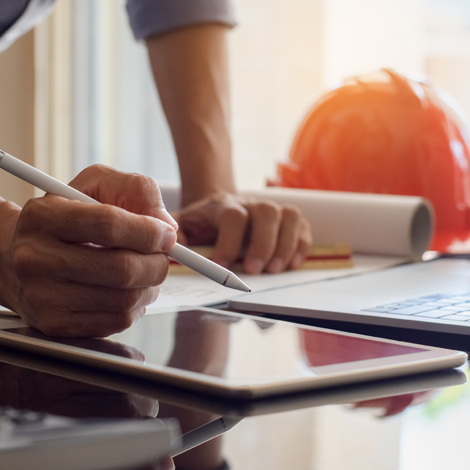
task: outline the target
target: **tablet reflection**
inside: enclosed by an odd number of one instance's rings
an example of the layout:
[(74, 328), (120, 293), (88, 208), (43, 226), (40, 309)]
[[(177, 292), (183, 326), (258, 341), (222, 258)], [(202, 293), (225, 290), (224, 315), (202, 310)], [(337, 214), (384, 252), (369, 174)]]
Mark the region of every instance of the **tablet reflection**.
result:
[[(4, 363), (0, 363), (0, 405), (9, 406), (77, 418), (100, 417), (100, 418), (115, 417), (140, 418), (157, 416), (159, 407), (158, 400), (140, 395), (123, 393), (41, 372)], [(142, 361), (144, 360), (143, 356), (137, 349), (106, 340), (90, 338), (67, 341), (68, 344)], [(28, 329), (25, 333), (29, 336), (37, 337), (39, 333), (32, 329)]]
[[(158, 417), (177, 417), (185, 431), (206, 423), (214, 418), (215, 414), (161, 403), (159, 412), (156, 398), (130, 393), (122, 393), (99, 387), (0, 362), (0, 406), (10, 406), (72, 417), (125, 417), (138, 418), (153, 417), (158, 413)], [(221, 446), (221, 439), (217, 438), (174, 459), (179, 468), (194, 468), (194, 462), (204, 463), (206, 469), (222, 468), (224, 461)], [(432, 396), (432, 392), (419, 392), (363, 401), (353, 406), (360, 408), (386, 409), (385, 417), (402, 411), (410, 406), (426, 401)], [(114, 352), (120, 351), (127, 357), (133, 350), (105, 340), (79, 340), (92, 342), (87, 345), (105, 352), (110, 346)], [(171, 469), (171, 464), (166, 466), (149, 468)], [(143, 357), (136, 351), (134, 357)]]
[[(128, 418), (137, 419), (156, 418), (159, 408), (158, 400), (150, 397), (134, 394), (123, 393), (104, 388), (10, 364), (0, 362), (0, 406), (29, 410), (74, 418)], [(100, 340), (85, 340), (83, 346), (87, 347), (93, 345), (93, 349), (105, 352), (109, 352), (134, 359), (142, 360), (142, 356), (137, 350), (131, 349), (119, 344)], [(130, 470), (173, 470), (174, 466), (172, 459), (168, 456), (156, 463)], [(30, 332), (31, 336), (35, 335), (34, 330)]]
[(379, 398), (376, 399), (359, 402), (352, 405), (353, 409), (374, 409), (380, 412), (380, 417), (384, 418), (398, 415), (402, 413), (407, 409), (411, 407), (423, 404), (431, 400), (433, 396), (437, 394), (439, 390), (430, 390), (426, 391), (418, 392), (396, 396)]
[[(153, 417), (178, 419), (182, 432), (184, 433), (219, 418), (219, 414), (211, 413), (163, 403), (159, 403), (156, 399), (141, 395), (117, 392), (112, 390), (16, 366), (0, 363), (0, 375), (2, 379), (0, 386), (0, 406), (9, 406), (77, 418), (101, 417), (119, 417), (140, 418)], [(177, 316), (174, 326), (174, 335), (173, 348), (167, 362), (169, 366), (216, 376), (223, 375), (226, 367), (228, 350), (229, 324), (221, 322), (209, 322), (201, 321), (201, 316), (208, 313), (196, 313), (191, 316)], [(125, 343), (99, 338), (53, 338), (59, 343), (136, 360), (143, 363), (146, 359), (145, 355), (136, 348)], [(178, 466), (192, 468), (192, 463), (198, 462), (206, 468), (220, 468), (224, 463), (222, 452), (222, 437), (217, 437), (174, 458)], [(48, 339), (44, 334), (32, 328), (24, 328), (17, 332), (25, 336), (41, 339)], [(161, 462), (158, 468), (165, 469), (166, 462)]]

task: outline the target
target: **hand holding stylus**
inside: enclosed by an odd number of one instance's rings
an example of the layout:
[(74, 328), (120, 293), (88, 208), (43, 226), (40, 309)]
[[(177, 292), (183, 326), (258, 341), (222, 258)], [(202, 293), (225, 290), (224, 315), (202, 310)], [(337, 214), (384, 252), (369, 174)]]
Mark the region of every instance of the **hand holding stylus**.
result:
[[(49, 193), (57, 195), (68, 199), (75, 200), (90, 204), (100, 204), (100, 196), (93, 198), (74, 188), (61, 182), (14, 157), (0, 150), (0, 168)], [(169, 256), (175, 260), (202, 274), (212, 280), (224, 286), (246, 292), (250, 291), (249, 287), (230, 271), (215, 263), (200, 256), (187, 248), (175, 243), (173, 235), (170, 235), (172, 242), (170, 247), (162, 246), (163, 251), (167, 251)], [(150, 178), (146, 178), (148, 182), (145, 188), (155, 193), (159, 196), (150, 201), (148, 206), (142, 210), (135, 212), (140, 215), (149, 215), (168, 223), (177, 229), (177, 223), (166, 210), (159, 190), (155, 182)], [(146, 179), (142, 175), (126, 174), (126, 178), (133, 177)], [(169, 234), (166, 229), (163, 236), (166, 244)], [(123, 201), (132, 207), (133, 201)], [(105, 194), (108, 187), (104, 185)], [(123, 180), (121, 184), (127, 184)], [(145, 199), (147, 194), (143, 193)]]
[(30, 200), (21, 211), (13, 208), (1, 235), (3, 264), (10, 275), (0, 280), (3, 285), (1, 303), (20, 314), (29, 324), (50, 335), (73, 336), (105, 336), (127, 328), (145, 313), (145, 306), (157, 299), (159, 286), (165, 278), (168, 270), (168, 255), (176, 240), (174, 222), (164, 209), (159, 190), (151, 178), (123, 173), (102, 165), (95, 165), (81, 172), (69, 185), (75, 189), (88, 194), (104, 204), (89, 204), (51, 194)]
[(5, 232), (1, 233), (3, 265), (10, 274), (2, 284), (2, 303), (19, 314), (27, 323), (49, 335), (62, 336), (105, 336), (127, 329), (145, 313), (145, 307), (156, 300), (160, 285), (166, 277), (169, 263), (166, 253), (174, 245), (176, 234), (173, 227), (160, 219), (141, 216), (139, 212), (151, 216), (150, 210), (151, 202), (158, 202), (159, 192), (148, 187), (149, 181), (143, 177), (132, 177), (103, 166), (92, 166), (81, 173), (71, 184), (77, 189), (91, 191), (106, 204), (91, 205), (50, 194), (30, 200), (7, 221)]

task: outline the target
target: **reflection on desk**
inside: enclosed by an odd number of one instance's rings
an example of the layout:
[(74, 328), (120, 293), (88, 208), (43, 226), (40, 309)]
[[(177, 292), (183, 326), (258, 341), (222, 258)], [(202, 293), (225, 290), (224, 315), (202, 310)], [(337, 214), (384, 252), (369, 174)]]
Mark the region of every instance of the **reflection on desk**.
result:
[[(253, 470), (262, 468), (279, 469), (291, 468), (329, 470), (333, 468), (364, 469), (432, 469), (437, 467), (416, 465), (413, 459), (416, 454), (408, 440), (413, 441), (420, 450), (421, 441), (417, 437), (418, 433), (425, 432), (432, 438), (446, 437), (439, 428), (444, 423), (444, 429), (455, 437), (459, 433), (450, 427), (452, 423), (463, 424), (470, 415), (470, 391), (468, 386), (457, 385), (466, 382), (463, 371), (454, 370), (345, 387), (291, 397), (284, 401), (267, 401), (243, 410), (234, 410), (230, 403), (203, 400), (191, 394), (178, 394), (175, 390), (158, 388), (143, 381), (107, 376), (94, 370), (7, 350), (0, 349), (0, 404), (74, 417), (143, 417), (178, 417), (184, 432), (226, 414), (264, 415), (244, 420), (221, 439), (215, 439), (182, 455), (175, 460), (179, 470), (217, 469), (225, 468), (227, 460), (233, 469)], [(426, 455), (431, 454), (436, 462), (440, 457), (454, 461), (459, 455), (451, 455), (441, 447), (426, 447)], [(458, 428), (467, 439), (470, 434), (463, 427)]]

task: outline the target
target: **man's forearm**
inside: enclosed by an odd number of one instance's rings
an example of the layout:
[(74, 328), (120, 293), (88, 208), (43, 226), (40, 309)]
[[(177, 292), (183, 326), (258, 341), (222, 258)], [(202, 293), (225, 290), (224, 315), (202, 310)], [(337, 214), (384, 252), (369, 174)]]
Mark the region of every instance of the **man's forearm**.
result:
[(227, 55), (227, 27), (220, 25), (211, 24), (185, 28), (167, 34), (150, 37), (147, 41), (150, 60), (162, 103), (172, 134), (179, 163), (182, 187), (182, 206), (220, 192), (235, 192), (231, 160), (230, 115)]

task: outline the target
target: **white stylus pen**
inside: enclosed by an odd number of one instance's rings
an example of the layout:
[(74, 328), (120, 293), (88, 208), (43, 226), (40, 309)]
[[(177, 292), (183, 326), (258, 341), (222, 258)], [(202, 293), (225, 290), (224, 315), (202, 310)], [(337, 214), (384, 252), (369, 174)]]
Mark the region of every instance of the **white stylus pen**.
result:
[(226, 416), (222, 416), (222, 417), (201, 426), (182, 435), (182, 444), (178, 451), (174, 452), (170, 457), (175, 457), (178, 455), (217, 437), (230, 430), (243, 419), (242, 417), (234, 418)]
[[(94, 204), (100, 204), (98, 201), (61, 182), (1, 150), (0, 151), (0, 168), (10, 173), (44, 191), (53, 194), (69, 199)], [(240, 290), (246, 292), (251, 292), (250, 288), (232, 272), (185, 247), (176, 243), (173, 248), (167, 253), (169, 257), (220, 284), (226, 287)]]

